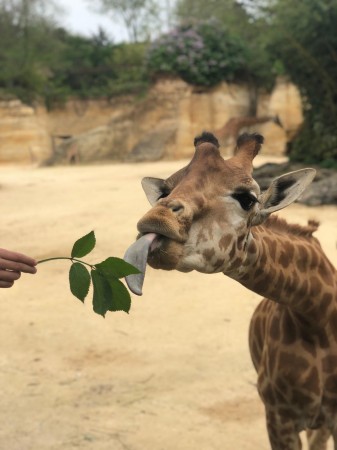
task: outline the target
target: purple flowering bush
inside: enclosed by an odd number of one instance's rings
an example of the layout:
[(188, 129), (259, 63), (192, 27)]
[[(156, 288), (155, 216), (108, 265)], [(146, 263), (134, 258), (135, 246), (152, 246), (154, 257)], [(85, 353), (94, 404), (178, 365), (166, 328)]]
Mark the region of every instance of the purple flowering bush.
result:
[(191, 84), (207, 86), (212, 86), (223, 80), (229, 81), (242, 78), (245, 72), (247, 57), (245, 49), (239, 39), (228, 33), (226, 29), (215, 20), (201, 22), (182, 25), (167, 34), (163, 35), (150, 46), (146, 59), (146, 63), (149, 73), (154, 75), (167, 74), (179, 76), (185, 81)]

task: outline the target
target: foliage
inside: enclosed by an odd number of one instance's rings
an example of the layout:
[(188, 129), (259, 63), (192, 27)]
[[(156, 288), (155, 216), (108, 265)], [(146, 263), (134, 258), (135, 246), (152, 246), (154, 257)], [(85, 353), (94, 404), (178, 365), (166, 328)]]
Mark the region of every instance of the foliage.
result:
[(300, 2), (289, 0), (177, 0), (177, 16), (182, 23), (187, 19), (193, 18), (201, 20), (205, 17), (216, 18), (234, 35), (239, 36), (246, 53), (246, 79), (252, 87), (272, 88), (276, 75), (286, 75), (300, 88), (304, 105), (305, 120), (302, 129), (292, 144), (290, 150), (290, 159), (308, 164), (316, 163), (326, 166), (337, 167), (337, 125), (337, 36), (335, 29), (337, 18), (337, 2), (333, 0), (304, 0)]
[(278, 73), (274, 58), (266, 50), (268, 40), (265, 24), (251, 8), (248, 11), (247, 6), (248, 0), (243, 1), (231, 0), (177, 0), (176, 13), (179, 23), (183, 24), (191, 20), (200, 21), (204, 21), (206, 16), (210, 20), (215, 20), (227, 30), (227, 33), (239, 40), (244, 50), (245, 56), (243, 77), (245, 81), (249, 83), (251, 88), (257, 88), (262, 87), (268, 89), (272, 88), (275, 81), (275, 77)]
[(245, 50), (241, 42), (231, 34), (215, 20), (200, 21), (183, 25), (164, 35), (152, 44), (147, 55), (147, 68), (151, 74), (170, 74), (179, 76), (188, 83), (206, 86), (211, 86), (223, 80), (231, 81), (242, 78), (245, 67), (246, 55)]
[(14, 1), (10, 3), (2, 0), (0, 4), (0, 27), (1, 31), (0, 52), (0, 89), (16, 96), (27, 102), (32, 102), (34, 98), (43, 94), (45, 82), (48, 78), (50, 69), (58, 58), (59, 46), (55, 39), (53, 22), (47, 17), (38, 14), (40, 1), (31, 0)]
[(291, 160), (309, 163), (316, 163), (326, 166), (337, 167), (337, 36), (335, 27), (337, 22), (337, 2), (333, 0), (305, 0), (295, 3), (290, 0), (279, 0), (270, 3), (262, 9), (268, 29), (268, 49), (273, 56), (282, 62), (285, 71), (296, 85), (300, 88), (304, 105), (305, 122), (291, 149), (290, 156)]
[(99, 11), (110, 16), (113, 20), (119, 19), (125, 27), (130, 41), (134, 43), (150, 39), (152, 30), (155, 28), (155, 24), (158, 24), (159, 12), (158, 2), (154, 0), (99, 0), (98, 3), (100, 4)]
[(48, 82), (48, 91), (46, 91), (46, 104), (51, 107), (71, 95), (83, 98), (96, 98), (102, 96), (109, 97), (143, 90), (147, 85), (144, 73), (142, 69), (145, 48), (144, 44), (120, 44), (116, 45), (111, 42), (104, 31), (100, 30), (98, 34), (90, 38), (70, 35), (63, 30), (59, 30), (59, 37), (63, 44), (63, 49), (59, 65), (54, 71)]
[(1, 31), (0, 52), (0, 88), (1, 96), (14, 95), (27, 103), (32, 104), (35, 100), (44, 99), (48, 108), (64, 103), (69, 96), (74, 96), (82, 98), (109, 97), (115, 95), (141, 91), (146, 88), (147, 82), (143, 68), (145, 44), (114, 44), (103, 30), (90, 37), (72, 35), (65, 30), (56, 26), (54, 22), (44, 14), (42, 7), (44, 3), (40, 0), (16, 0), (10, 3), (0, 0), (0, 27)]
[[(139, 270), (122, 259), (114, 257), (110, 257), (99, 263), (92, 265), (78, 259), (87, 255), (95, 248), (96, 242), (95, 233), (92, 231), (76, 241), (73, 246), (70, 257), (57, 257), (45, 259), (38, 262), (39, 263), (60, 259), (67, 259), (72, 262), (69, 272), (69, 277), (70, 289), (73, 295), (83, 302), (88, 295), (91, 282), (93, 287), (93, 308), (94, 312), (103, 316), (109, 311), (122, 311), (129, 312), (131, 305), (131, 298), (128, 290), (119, 279), (128, 275), (139, 273)], [(87, 266), (91, 269), (89, 273)]]

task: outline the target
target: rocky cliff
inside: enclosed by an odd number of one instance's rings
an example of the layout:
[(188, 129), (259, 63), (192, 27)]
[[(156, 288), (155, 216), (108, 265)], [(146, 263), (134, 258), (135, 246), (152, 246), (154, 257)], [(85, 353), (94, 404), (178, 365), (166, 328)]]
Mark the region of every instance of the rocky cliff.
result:
[[(14, 162), (25, 163), (46, 162), (50, 164), (104, 160), (120, 161), (124, 160), (135, 161), (182, 158), (191, 156), (193, 137), (204, 130), (216, 131), (222, 129), (230, 119), (247, 117), (251, 108), (251, 95), (247, 86), (223, 83), (211, 89), (198, 89), (179, 80), (163, 79), (155, 84), (143, 98), (128, 96), (96, 101), (69, 101), (63, 108), (48, 112), (42, 107), (31, 108), (21, 104), (18, 100), (0, 103), (0, 163)], [(266, 154), (280, 155), (284, 153), (287, 141), (291, 140), (302, 122), (302, 113), (300, 97), (297, 88), (284, 80), (279, 79), (272, 93), (259, 95), (257, 106), (257, 118), (266, 117), (266, 121), (247, 128), (262, 133), (267, 140), (262, 151)], [(231, 150), (225, 146), (223, 150), (224, 155)], [(279, 120), (275, 122), (272, 118), (277, 116)], [(248, 127), (242, 126), (241, 131)]]

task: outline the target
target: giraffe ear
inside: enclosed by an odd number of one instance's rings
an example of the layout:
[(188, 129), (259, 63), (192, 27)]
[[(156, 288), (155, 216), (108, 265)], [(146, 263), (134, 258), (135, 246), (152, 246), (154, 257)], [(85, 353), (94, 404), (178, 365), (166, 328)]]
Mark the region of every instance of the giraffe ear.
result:
[(169, 194), (169, 190), (166, 184), (165, 180), (157, 178), (144, 177), (141, 182), (143, 189), (149, 201), (152, 206), (161, 198), (165, 197)]
[(253, 220), (253, 224), (256, 225), (263, 222), (270, 214), (286, 207), (298, 199), (303, 192), (313, 180), (317, 170), (310, 168), (306, 168), (291, 172), (274, 179), (269, 187), (259, 198), (260, 210), (257, 215)]

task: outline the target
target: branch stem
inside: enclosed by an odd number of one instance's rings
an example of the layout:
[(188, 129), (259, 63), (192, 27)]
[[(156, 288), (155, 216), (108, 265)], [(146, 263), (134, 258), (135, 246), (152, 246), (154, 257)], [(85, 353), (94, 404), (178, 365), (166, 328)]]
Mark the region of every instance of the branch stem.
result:
[(90, 266), (88, 267), (92, 268), (95, 266), (75, 258), (69, 257), (51, 257), (53, 258), (49, 258), (38, 261), (37, 264), (38, 264), (54, 260), (69, 260), (72, 262), (78, 262), (85, 265)]

